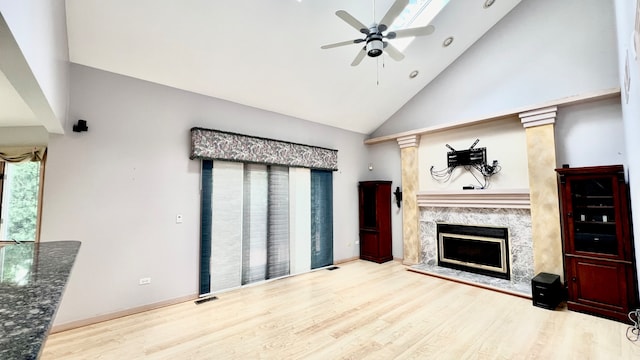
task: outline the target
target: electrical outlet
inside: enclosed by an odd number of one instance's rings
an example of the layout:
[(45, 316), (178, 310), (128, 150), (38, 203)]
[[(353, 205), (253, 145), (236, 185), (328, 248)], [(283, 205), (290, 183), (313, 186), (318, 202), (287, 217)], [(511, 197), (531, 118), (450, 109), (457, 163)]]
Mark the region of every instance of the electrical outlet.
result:
[(151, 279), (150, 277), (146, 277), (144, 278), (140, 278), (139, 281), (139, 285), (146, 285), (151, 283)]

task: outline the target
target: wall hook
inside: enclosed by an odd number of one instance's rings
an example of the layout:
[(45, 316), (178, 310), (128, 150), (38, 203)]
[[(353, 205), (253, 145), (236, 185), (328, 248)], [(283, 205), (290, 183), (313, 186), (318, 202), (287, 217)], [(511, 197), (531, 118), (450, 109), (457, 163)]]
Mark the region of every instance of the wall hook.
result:
[(396, 187), (396, 189), (394, 193), (393, 193), (395, 196), (396, 203), (399, 209), (401, 207), (402, 197), (402, 192), (399, 187)]

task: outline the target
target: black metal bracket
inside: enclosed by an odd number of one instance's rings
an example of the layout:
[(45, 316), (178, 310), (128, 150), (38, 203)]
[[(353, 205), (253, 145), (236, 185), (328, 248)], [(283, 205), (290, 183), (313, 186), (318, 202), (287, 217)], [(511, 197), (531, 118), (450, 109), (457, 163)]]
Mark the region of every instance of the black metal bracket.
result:
[(393, 193), (395, 196), (396, 203), (399, 209), (401, 207), (402, 197), (402, 192), (399, 187), (396, 187), (396, 189), (394, 193)]

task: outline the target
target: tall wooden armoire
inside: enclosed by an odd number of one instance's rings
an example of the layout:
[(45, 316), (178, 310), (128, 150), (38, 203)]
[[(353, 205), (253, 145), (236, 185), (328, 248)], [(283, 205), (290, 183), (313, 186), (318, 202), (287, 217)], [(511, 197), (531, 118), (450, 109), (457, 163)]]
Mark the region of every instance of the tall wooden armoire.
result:
[(359, 222), (360, 244), (360, 258), (366, 260), (382, 263), (393, 259), (392, 252), (391, 217), (391, 181), (364, 181), (359, 183)]

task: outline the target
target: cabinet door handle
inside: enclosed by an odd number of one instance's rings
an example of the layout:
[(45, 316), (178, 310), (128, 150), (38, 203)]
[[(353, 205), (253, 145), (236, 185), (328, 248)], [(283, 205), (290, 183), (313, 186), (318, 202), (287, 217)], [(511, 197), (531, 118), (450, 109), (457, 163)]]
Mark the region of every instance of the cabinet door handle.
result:
[(575, 282), (577, 281), (577, 278), (576, 277), (572, 277), (572, 281)]
[(567, 212), (567, 216), (570, 217), (574, 216), (573, 215), (573, 213), (571, 212)]

